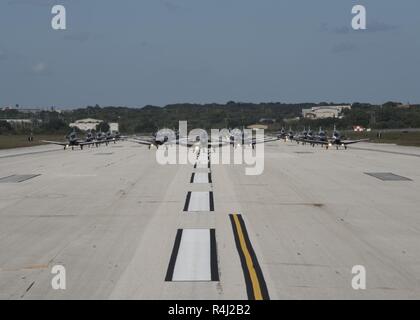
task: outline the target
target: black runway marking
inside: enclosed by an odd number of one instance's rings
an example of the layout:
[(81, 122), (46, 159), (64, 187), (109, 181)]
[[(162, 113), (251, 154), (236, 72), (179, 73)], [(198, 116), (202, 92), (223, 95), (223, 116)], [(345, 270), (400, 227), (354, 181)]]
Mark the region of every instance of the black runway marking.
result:
[(195, 173), (192, 173), (191, 180), (190, 178), (190, 183), (193, 183), (194, 181)]
[(177, 232), (170, 260), (168, 267), (167, 273), (165, 279), (166, 282), (172, 281), (175, 266), (181, 241), (182, 235), (182, 229), (178, 229)]
[(40, 174), (28, 174), (26, 175), (12, 175), (1, 178), (0, 179), (0, 183), (20, 183), (34, 178), (40, 176)]
[(184, 206), (184, 210), (182, 211), (187, 212), (188, 210), (191, 197), (191, 192), (188, 192), (187, 194), (186, 201)]
[(216, 242), (215, 229), (210, 229), (210, 244), (211, 264), (211, 281), (219, 281), (218, 263), (217, 256), (217, 247)]
[(211, 190), (209, 193), (209, 197), (210, 211), (214, 211), (214, 198), (213, 193)]
[(208, 179), (209, 183), (212, 183), (212, 180), (211, 173), (208, 173)]
[(392, 173), (384, 172), (368, 173), (366, 172), (365, 174), (376, 178), (383, 181), (412, 181), (411, 179), (401, 176)]

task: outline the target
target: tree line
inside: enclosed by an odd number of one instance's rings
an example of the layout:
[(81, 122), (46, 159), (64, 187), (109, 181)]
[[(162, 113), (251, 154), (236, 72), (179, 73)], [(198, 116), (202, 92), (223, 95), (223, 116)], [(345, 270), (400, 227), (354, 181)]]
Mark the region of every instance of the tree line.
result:
[[(334, 105), (338, 104), (322, 102), (318, 104), (312, 103), (291, 104), (283, 103), (245, 103), (231, 101), (225, 104), (173, 104), (162, 107), (149, 105), (142, 108), (119, 107), (111, 106), (107, 107), (93, 106), (60, 112), (54, 111), (41, 111), (35, 114), (22, 112), (16, 109), (0, 111), (0, 134), (53, 133), (63, 133), (68, 131), (68, 125), (78, 119), (91, 118), (103, 120), (105, 124), (111, 122), (118, 122), (120, 126), (120, 131), (127, 134), (153, 132), (161, 128), (177, 128), (179, 120), (187, 120), (190, 129), (195, 128), (240, 128), (259, 123), (261, 119), (265, 119), (271, 130), (278, 130), (283, 127), (287, 129), (291, 126), (295, 130), (300, 130), (304, 127), (331, 129), (335, 124), (341, 130), (351, 129), (354, 125), (358, 125), (375, 129), (412, 128), (420, 128), (420, 105), (403, 106), (399, 103), (391, 102), (380, 105), (354, 103), (351, 110), (345, 110), (342, 118), (338, 119), (333, 118), (314, 120), (300, 118), (303, 109), (319, 106)], [(31, 119), (33, 123), (31, 126), (15, 126), (1, 119)]]

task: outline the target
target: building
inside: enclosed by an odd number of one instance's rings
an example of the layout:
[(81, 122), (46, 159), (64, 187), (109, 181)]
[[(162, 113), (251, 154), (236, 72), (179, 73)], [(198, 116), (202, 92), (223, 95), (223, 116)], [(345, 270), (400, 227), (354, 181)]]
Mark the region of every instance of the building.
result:
[(98, 125), (104, 121), (90, 118), (85, 118), (87, 119), (81, 119), (74, 122), (69, 125), (72, 128), (77, 128), (82, 131), (84, 131), (95, 130), (97, 126)]
[[(69, 125), (72, 128), (77, 128), (82, 131), (96, 130), (96, 127), (104, 121), (90, 118), (85, 118), (87, 119), (81, 119), (74, 122)], [(110, 130), (113, 132), (119, 131), (119, 124), (117, 123), (108, 123), (110, 127)]]
[(119, 124), (117, 123), (109, 123), (111, 133), (112, 132), (119, 132)]
[(33, 123), (33, 120), (29, 119), (0, 119), (0, 121), (4, 121), (9, 123), (11, 126), (16, 127), (31, 127)]
[(341, 105), (339, 106), (325, 106), (313, 107), (309, 109), (303, 109), (302, 112), (303, 117), (307, 119), (316, 119), (337, 118), (341, 118), (344, 110), (350, 110), (352, 106), (348, 105)]
[(8, 123), (25, 124), (32, 124), (33, 121), (30, 119), (6, 119), (3, 121), (7, 121)]
[(56, 112), (61, 113), (61, 110), (56, 109), (55, 107), (47, 108), (25, 108), (19, 107), (5, 106), (0, 108), (1, 111), (17, 111), (21, 113), (32, 114), (38, 114), (44, 111), (49, 112)]
[(260, 130), (267, 130), (268, 128), (268, 126), (266, 125), (258, 124), (255, 124), (247, 126), (247, 129)]

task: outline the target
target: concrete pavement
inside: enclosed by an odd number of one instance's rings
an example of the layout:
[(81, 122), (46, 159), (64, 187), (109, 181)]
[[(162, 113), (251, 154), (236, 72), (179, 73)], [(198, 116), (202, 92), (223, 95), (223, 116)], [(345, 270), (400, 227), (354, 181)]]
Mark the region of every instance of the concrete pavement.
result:
[[(210, 170), (204, 165), (157, 165), (154, 151), (127, 141), (112, 146), (73, 151), (49, 146), (0, 151), (0, 299), (247, 299), (252, 288), (252, 265), (249, 270), (245, 261), (257, 262), (271, 299), (381, 299), (420, 298), (420, 210), (420, 185), (419, 148), (360, 144), (349, 150), (328, 150), (281, 142), (268, 143), (265, 147), (265, 170), (261, 176), (246, 176), (243, 165), (211, 165)], [(66, 290), (54, 290), (51, 286), (51, 268), (58, 264), (66, 267)], [(364, 265), (367, 273), (367, 290), (354, 290), (351, 285), (354, 265)], [(365, 173), (391, 173), (411, 179), (411, 181), (383, 181)], [(229, 214), (240, 214), (244, 222), (242, 234), (234, 234)], [(1, 177), (37, 175), (26, 181), (1, 183)], [(171, 261), (174, 256), (174, 278), (185, 281), (165, 281)], [(216, 253), (211, 250), (212, 238), (206, 230), (214, 230)], [(218, 281), (212, 281), (211, 271), (217, 269)], [(176, 251), (178, 230), (184, 230)], [(210, 204), (210, 192), (213, 196), (213, 211)], [(191, 197), (186, 208), (189, 192)]]

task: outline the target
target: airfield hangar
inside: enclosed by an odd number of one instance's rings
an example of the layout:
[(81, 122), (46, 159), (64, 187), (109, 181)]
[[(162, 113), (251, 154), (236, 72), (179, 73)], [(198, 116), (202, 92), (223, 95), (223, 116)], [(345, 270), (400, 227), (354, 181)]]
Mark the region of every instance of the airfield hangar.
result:
[(303, 109), (302, 112), (302, 116), (307, 119), (316, 119), (337, 118), (341, 118), (342, 116), (343, 111), (347, 109), (351, 109), (351, 105), (342, 105), (338, 106), (323, 106), (313, 107), (309, 109)]

